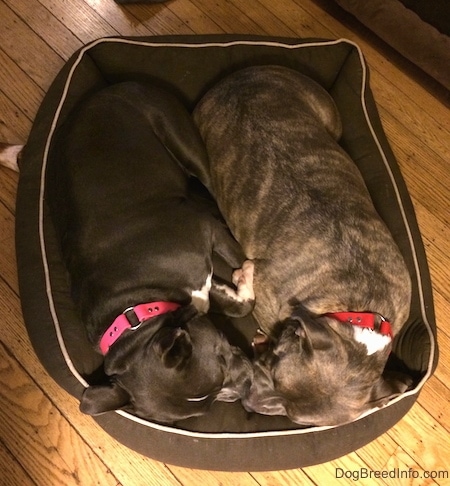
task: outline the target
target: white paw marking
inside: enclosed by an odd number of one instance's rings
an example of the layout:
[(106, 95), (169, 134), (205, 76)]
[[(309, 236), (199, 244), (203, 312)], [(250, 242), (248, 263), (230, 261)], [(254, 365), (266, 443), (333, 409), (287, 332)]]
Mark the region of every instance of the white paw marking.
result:
[(353, 328), (354, 336), (355, 340), (360, 343), (365, 345), (367, 350), (367, 355), (371, 355), (375, 353), (384, 349), (391, 341), (391, 337), (387, 335), (383, 335), (370, 329), (354, 326)]
[(221, 291), (227, 295), (229, 297), (234, 300), (238, 302), (242, 302), (243, 300), (237, 293), (234, 289), (229, 286), (225, 284), (215, 284), (215, 288)]
[(191, 294), (192, 303), (197, 309), (200, 312), (206, 313), (209, 309), (210, 302), (209, 301), (209, 295), (212, 283), (212, 271), (207, 277), (205, 283), (200, 290), (193, 290)]
[(251, 260), (247, 260), (243, 263), (242, 267), (234, 271), (232, 275), (232, 280), (233, 284), (237, 286), (237, 295), (239, 299), (244, 301), (249, 300), (254, 300), (255, 296), (253, 286), (254, 264)]

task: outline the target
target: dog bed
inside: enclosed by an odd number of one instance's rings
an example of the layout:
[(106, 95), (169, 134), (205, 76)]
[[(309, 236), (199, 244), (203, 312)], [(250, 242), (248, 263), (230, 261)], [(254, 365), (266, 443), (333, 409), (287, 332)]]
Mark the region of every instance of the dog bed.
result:
[[(392, 357), (387, 366), (410, 373), (414, 380), (413, 388), (393, 400), (384, 408), (373, 411), (356, 421), (340, 427), (300, 427), (284, 417), (272, 417), (246, 413), (239, 403), (215, 403), (207, 415), (182, 421), (169, 426), (140, 419), (123, 411), (109, 412), (94, 418), (109, 434), (132, 449), (162, 462), (200, 469), (236, 471), (276, 470), (303, 467), (328, 461), (353, 451), (371, 441), (394, 425), (413, 405), (423, 385), (435, 369), (437, 362), (436, 332), (430, 280), (423, 247), (410, 198), (382, 128), (369, 86), (367, 67), (358, 46), (347, 40), (307, 40), (228, 35), (136, 38), (107, 38), (96, 40), (77, 51), (62, 69), (51, 86), (39, 110), (22, 157), (17, 202), (16, 244), (21, 299), (25, 323), (36, 354), (55, 381), (78, 399), (87, 385), (95, 383), (102, 377), (102, 357), (91, 348), (71, 301), (67, 277), (45, 199), (47, 156), (52, 137), (71, 109), (86, 95), (108, 84), (134, 79), (149, 80), (174, 92), (191, 111), (207, 88), (233, 70), (255, 64), (281, 64), (298, 70), (312, 77), (331, 93), (341, 112), (344, 128), (342, 144), (360, 168), (378, 211), (390, 229), (402, 252), (412, 275), (414, 290), (410, 317), (402, 332), (396, 337)], [(228, 334), (229, 340), (250, 352), (250, 342), (257, 326), (251, 317), (231, 321), (214, 315), (215, 322)]]

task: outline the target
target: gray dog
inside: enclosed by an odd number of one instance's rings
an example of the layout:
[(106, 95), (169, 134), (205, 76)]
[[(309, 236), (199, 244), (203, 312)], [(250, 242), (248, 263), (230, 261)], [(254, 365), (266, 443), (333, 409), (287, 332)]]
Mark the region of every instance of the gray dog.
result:
[(261, 66), (240, 70), (222, 80), (203, 97), (194, 111), (194, 118), (207, 147), (210, 167), (197, 170), (207, 186), (215, 197), (229, 227), (255, 266), (254, 286), (256, 297), (254, 314), (268, 342), (266, 349), (256, 360), (254, 381), (244, 405), (248, 410), (271, 415), (286, 415), (294, 422), (306, 425), (336, 425), (349, 422), (371, 409), (385, 405), (391, 398), (405, 391), (411, 382), (407, 376), (384, 373), (393, 335), (399, 332), (408, 317), (411, 294), (410, 277), (401, 255), (388, 230), (375, 210), (362, 178), (355, 164), (337, 143), (341, 133), (341, 123), (337, 108), (329, 94), (311, 79), (293, 70), (277, 66)]
[[(208, 203), (190, 187), (188, 175), (182, 166), (197, 158), (207, 158), (199, 135), (187, 110), (171, 93), (150, 84), (130, 81), (110, 85), (83, 99), (56, 133), (47, 171), (46, 200), (61, 247), (61, 253), (69, 274), (73, 301), (93, 346), (104, 355), (105, 381), (87, 388), (82, 395), (80, 408), (84, 412), (93, 415), (121, 408), (142, 418), (168, 423), (206, 413), (214, 401), (235, 401), (246, 394), (251, 383), (252, 367), (242, 351), (229, 343), (205, 314), (211, 295), (225, 315), (244, 315), (252, 309), (251, 277), (253, 264), (240, 268), (243, 253)], [(217, 282), (212, 271), (214, 254), (238, 270), (234, 277), (236, 288)]]

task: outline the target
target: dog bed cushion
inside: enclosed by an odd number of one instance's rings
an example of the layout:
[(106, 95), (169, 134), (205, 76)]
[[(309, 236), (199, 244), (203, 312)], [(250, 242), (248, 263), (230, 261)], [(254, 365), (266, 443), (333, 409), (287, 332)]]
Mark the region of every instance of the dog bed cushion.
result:
[[(47, 157), (54, 132), (75, 105), (87, 95), (107, 85), (127, 80), (149, 80), (174, 92), (190, 111), (208, 88), (228, 73), (245, 66), (261, 64), (280, 64), (296, 69), (313, 78), (329, 91), (339, 107), (343, 121), (344, 131), (341, 143), (360, 168), (378, 211), (390, 229), (405, 258), (414, 282), (411, 314), (405, 327), (395, 340), (392, 357), (387, 366), (410, 373), (414, 380), (412, 389), (393, 400), (384, 408), (375, 410), (355, 422), (339, 427), (302, 427), (291, 422), (285, 417), (272, 417), (246, 413), (239, 403), (215, 403), (207, 415), (186, 420), (169, 426), (144, 420), (122, 411), (109, 412), (94, 418), (110, 435), (136, 451), (163, 462), (199, 469), (238, 471), (276, 470), (301, 467), (329, 461), (363, 446), (393, 426), (410, 408), (437, 364), (436, 332), (428, 268), (411, 201), (391, 150), (384, 134), (369, 86), (368, 70), (358, 46), (347, 40), (308, 40), (229, 35), (135, 38), (107, 38), (96, 40), (74, 53), (53, 82), (38, 112), (22, 157), (17, 202), (16, 242), (20, 292), (25, 323), (36, 354), (55, 381), (78, 399), (85, 387), (103, 379), (102, 357), (92, 349), (71, 301), (67, 274), (45, 200)], [(233, 320), (212, 316), (232, 342), (251, 352), (250, 342), (257, 326), (251, 317)]]

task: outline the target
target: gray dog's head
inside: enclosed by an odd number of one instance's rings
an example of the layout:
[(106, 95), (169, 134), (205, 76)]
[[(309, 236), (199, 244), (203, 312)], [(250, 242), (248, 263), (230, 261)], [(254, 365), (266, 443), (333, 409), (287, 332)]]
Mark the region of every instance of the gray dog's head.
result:
[(269, 415), (286, 415), (295, 423), (312, 426), (336, 426), (355, 420), (365, 412), (371, 409), (383, 406), (392, 398), (404, 392), (411, 383), (411, 378), (399, 373), (383, 374), (384, 367), (390, 350), (390, 344), (376, 352), (369, 354), (366, 346), (354, 339), (354, 331), (351, 325), (343, 324), (328, 317), (313, 317), (304, 312), (297, 312), (290, 318), (280, 323), (268, 348), (255, 360), (254, 377), (248, 397), (242, 402), (247, 410)]
[[(231, 346), (225, 337), (213, 325), (207, 317), (196, 313), (191, 306), (187, 309), (182, 308), (168, 317), (162, 316), (154, 317), (152, 325), (144, 325), (136, 332), (132, 331), (111, 349), (105, 357), (105, 371), (111, 380), (109, 384), (88, 387), (82, 397), (80, 407), (82, 412), (92, 415), (97, 415), (110, 410), (123, 409), (142, 418), (168, 423), (187, 418), (202, 415), (207, 412), (214, 401), (232, 402), (241, 398), (248, 393), (252, 375), (252, 369), (250, 361), (238, 348)], [(156, 320), (161, 320), (155, 333)]]

